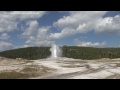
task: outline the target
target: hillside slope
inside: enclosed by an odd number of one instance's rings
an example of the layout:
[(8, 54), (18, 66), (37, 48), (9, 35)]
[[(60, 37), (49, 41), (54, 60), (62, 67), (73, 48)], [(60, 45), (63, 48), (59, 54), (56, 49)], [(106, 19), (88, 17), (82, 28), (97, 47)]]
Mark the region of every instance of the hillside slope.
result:
[[(106, 58), (120, 58), (120, 48), (99, 48), (85, 47), (69, 46), (65, 46), (61, 47), (62, 49), (62, 56), (65, 57), (77, 59), (91, 59), (89, 60), (93, 59)], [(33, 60), (46, 58), (50, 56), (51, 54), (50, 49), (49, 51), (50, 47), (29, 47), (27, 48), (22, 48), (11, 50), (0, 52), (0, 56), (3, 57), (11, 58), (15, 59), (18, 58), (29, 59)]]

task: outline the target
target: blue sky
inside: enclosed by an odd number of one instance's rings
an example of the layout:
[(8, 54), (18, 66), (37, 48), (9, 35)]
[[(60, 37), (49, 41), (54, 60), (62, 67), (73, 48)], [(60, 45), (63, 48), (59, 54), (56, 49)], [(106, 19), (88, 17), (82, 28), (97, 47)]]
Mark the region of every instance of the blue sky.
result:
[(55, 43), (59, 45), (71, 45), (89, 47), (120, 47), (120, 11), (11, 11), (9, 12), (5, 11), (1, 11), (0, 14), (0, 51), (24, 47), (37, 46), (50, 46)]

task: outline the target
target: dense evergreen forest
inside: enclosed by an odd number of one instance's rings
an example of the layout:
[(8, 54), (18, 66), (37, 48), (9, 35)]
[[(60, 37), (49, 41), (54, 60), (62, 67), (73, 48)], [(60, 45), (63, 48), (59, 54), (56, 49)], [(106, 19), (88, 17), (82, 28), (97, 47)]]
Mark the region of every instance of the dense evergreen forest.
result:
[(31, 59), (33, 60), (36, 59), (41, 59), (46, 58), (51, 55), (51, 52), (49, 51), (50, 47), (30, 47), (26, 48), (23, 48), (11, 50), (0, 52), (0, 56), (2, 57), (13, 58), (14, 59), (18, 58), (29, 59), (27, 60)]
[[(91, 59), (89, 60), (93, 59), (106, 58), (120, 58), (120, 48), (99, 48), (85, 47), (69, 46), (63, 46), (62, 48), (61, 46), (62, 52), (63, 50), (62, 56), (65, 57), (77, 59)], [(29, 61), (29, 59), (33, 60), (46, 58), (50, 56), (51, 54), (50, 50), (49, 52), (50, 47), (29, 47), (27, 48), (23, 48), (11, 50), (0, 52), (0, 55), (1, 57), (14, 58), (14, 59), (19, 58), (28, 59)]]

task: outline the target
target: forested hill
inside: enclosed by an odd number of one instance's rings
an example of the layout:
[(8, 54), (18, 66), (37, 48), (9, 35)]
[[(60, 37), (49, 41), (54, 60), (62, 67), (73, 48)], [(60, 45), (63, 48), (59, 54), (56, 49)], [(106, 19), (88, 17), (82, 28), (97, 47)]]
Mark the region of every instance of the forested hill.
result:
[[(63, 46), (65, 47), (61, 47), (61, 48), (63, 52), (63, 57), (73, 58), (78, 59), (92, 59), (107, 58), (120, 58), (120, 48), (99, 48), (85, 47), (69, 46)], [(3, 57), (12, 58), (16, 59), (15, 58), (32, 59), (33, 60), (46, 58), (50, 56), (51, 54), (50, 50), (49, 52), (50, 47), (29, 47), (27, 48), (23, 48), (11, 50), (0, 52), (0, 56)]]
[(50, 47), (30, 47), (26, 48), (22, 48), (11, 50), (0, 52), (0, 56), (3, 57), (11, 58), (16, 59), (17, 58), (30, 59), (34, 60), (35, 59), (39, 59), (46, 58), (51, 55), (51, 52), (49, 51)]

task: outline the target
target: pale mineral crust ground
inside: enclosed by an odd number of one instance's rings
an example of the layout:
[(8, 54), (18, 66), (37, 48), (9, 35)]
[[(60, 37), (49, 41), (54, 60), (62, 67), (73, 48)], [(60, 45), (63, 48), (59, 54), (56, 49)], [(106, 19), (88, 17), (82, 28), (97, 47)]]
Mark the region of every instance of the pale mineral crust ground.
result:
[[(5, 58), (0, 58), (0, 79), (7, 79), (11, 78), (16, 79), (22, 78), (23, 80), (24, 78), (31, 79), (120, 79), (120, 59), (107, 59), (89, 60), (74, 59), (68, 58), (51, 58), (47, 59), (31, 60), (26, 60), (20, 59), (22, 60), (17, 60)], [(5, 76), (6, 72), (10, 74), (7, 74), (6, 77)], [(9, 76), (11, 74), (13, 74), (13, 75)], [(15, 72), (14, 73), (10, 73), (13, 72)], [(16, 76), (14, 75), (14, 74), (16, 74)], [(3, 73), (4, 71), (4, 75)], [(20, 76), (19, 74), (20, 72)], [(16, 73), (17, 71), (17, 74)]]

